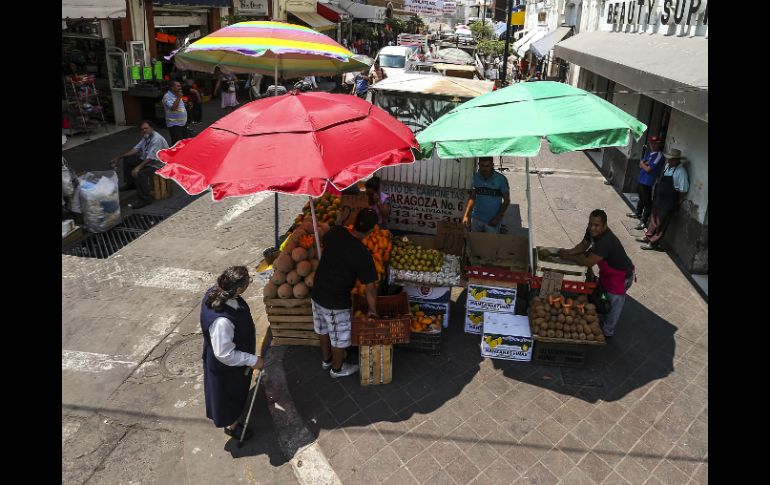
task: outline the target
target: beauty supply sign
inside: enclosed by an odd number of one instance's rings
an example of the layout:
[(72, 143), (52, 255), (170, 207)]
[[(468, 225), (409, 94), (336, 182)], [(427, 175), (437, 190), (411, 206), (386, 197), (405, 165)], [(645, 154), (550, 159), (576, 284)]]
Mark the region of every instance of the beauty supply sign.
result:
[(391, 211), (388, 223), (388, 228), (408, 232), (436, 235), (437, 231), (437, 223), (443, 222), (461, 223), (467, 200), (468, 190), (455, 189), (394, 182), (382, 181), (381, 190), (390, 196)]

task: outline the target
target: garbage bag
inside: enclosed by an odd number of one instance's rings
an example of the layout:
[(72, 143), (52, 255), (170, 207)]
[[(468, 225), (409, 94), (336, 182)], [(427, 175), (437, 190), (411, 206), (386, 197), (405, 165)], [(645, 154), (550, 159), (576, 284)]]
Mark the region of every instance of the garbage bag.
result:
[(114, 170), (89, 172), (79, 178), (79, 200), (85, 228), (92, 232), (104, 232), (121, 222), (118, 188), (118, 177)]

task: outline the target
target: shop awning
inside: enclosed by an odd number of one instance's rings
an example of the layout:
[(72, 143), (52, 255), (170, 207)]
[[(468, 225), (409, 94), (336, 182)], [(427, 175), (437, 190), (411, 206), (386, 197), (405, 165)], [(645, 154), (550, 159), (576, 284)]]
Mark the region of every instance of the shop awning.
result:
[(327, 3), (323, 3), (319, 1), (317, 4), (317, 12), (322, 16), (328, 20), (335, 23), (347, 21), (350, 17), (350, 14), (341, 8), (337, 6)]
[(538, 30), (533, 33), (528, 39), (521, 43), (519, 47), (516, 50), (517, 56), (524, 57), (529, 49), (532, 43), (536, 42), (546, 36), (549, 33), (543, 30)]
[[(519, 47), (533, 37), (538, 30), (529, 30), (522, 33), (521, 37), (512, 44), (512, 53), (516, 54)], [(518, 34), (520, 32), (516, 32), (514, 35)]]
[(539, 40), (532, 43), (530, 48), (533, 54), (539, 58), (545, 57), (553, 48), (555, 44), (562, 40), (571, 31), (571, 27), (559, 27)]
[(163, 5), (197, 6), (212, 7), (229, 7), (229, 0), (152, 0), (152, 4)]
[(353, 16), (353, 18), (364, 19), (373, 23), (384, 23), (386, 16), (386, 7), (381, 7), (356, 3), (349, 0), (339, 0), (339, 5)]
[(62, 0), (62, 19), (70, 18), (75, 19), (85, 18), (89, 19), (126, 18), (126, 0)]
[(301, 20), (306, 23), (312, 28), (318, 31), (323, 31), (327, 30), (336, 29), (336, 24), (326, 19), (317, 13), (295, 12), (290, 11), (288, 12), (297, 17)]
[(708, 123), (708, 39), (701, 37), (686, 37), (608, 32), (587, 32), (579, 34), (557, 43), (554, 49), (555, 56), (631, 89)]

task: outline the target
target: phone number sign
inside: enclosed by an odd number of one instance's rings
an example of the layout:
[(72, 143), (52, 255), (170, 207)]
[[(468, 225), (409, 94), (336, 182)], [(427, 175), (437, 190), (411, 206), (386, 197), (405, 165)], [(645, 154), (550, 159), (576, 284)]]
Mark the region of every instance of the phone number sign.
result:
[(381, 190), (390, 196), (391, 211), (388, 223), (389, 229), (435, 235), (437, 231), (437, 223), (443, 221), (457, 223), (461, 223), (469, 193), (465, 190), (382, 181)]

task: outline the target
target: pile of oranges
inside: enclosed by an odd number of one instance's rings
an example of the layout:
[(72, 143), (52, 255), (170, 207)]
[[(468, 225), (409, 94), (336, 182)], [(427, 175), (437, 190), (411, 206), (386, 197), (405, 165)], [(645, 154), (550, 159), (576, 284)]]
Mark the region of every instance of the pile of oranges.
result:
[[(376, 225), (372, 231), (362, 242), (373, 256), (375, 267), (377, 274), (377, 283), (379, 283), (385, 275), (388, 260), (389, 261), (392, 249), (392, 234), (386, 229), (380, 229), (379, 225)], [(361, 295), (365, 295), (365, 286), (357, 280), (354, 288), (351, 293)], [(352, 230), (352, 225), (347, 227)]]

